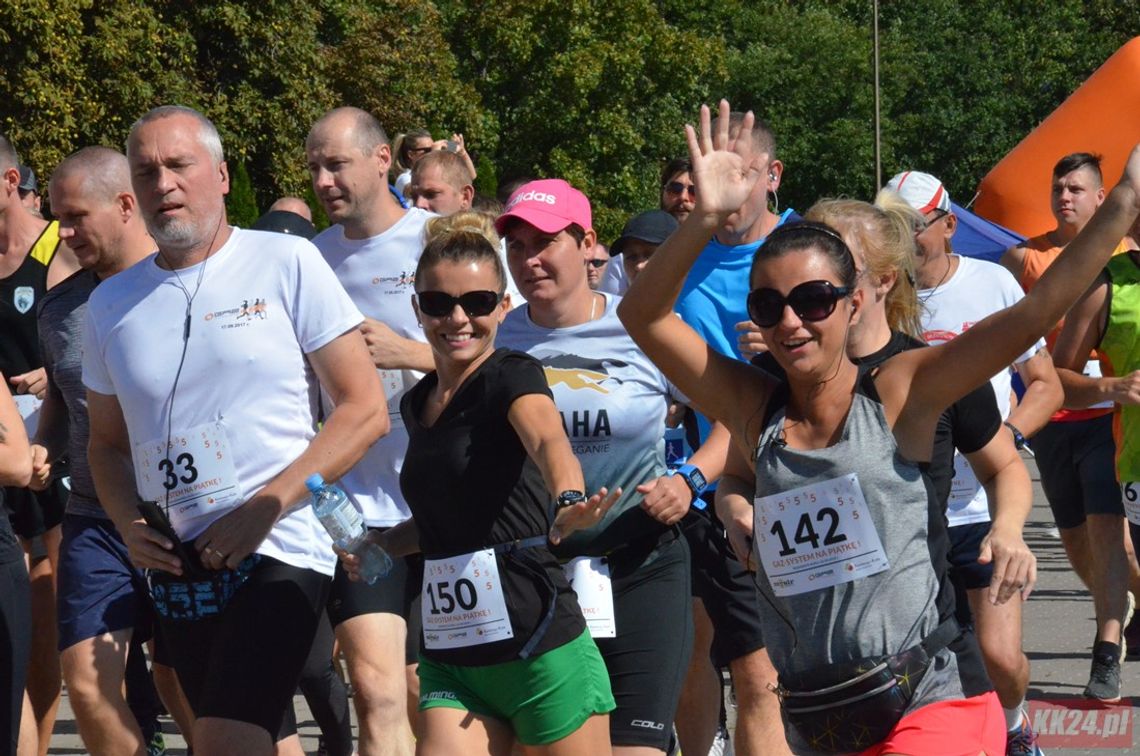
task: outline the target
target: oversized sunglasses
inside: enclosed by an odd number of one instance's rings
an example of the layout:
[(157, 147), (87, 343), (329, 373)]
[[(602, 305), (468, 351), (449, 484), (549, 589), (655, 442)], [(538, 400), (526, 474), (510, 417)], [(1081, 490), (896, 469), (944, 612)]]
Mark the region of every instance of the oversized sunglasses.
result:
[(839, 300), (847, 296), (853, 291), (853, 287), (837, 287), (825, 280), (815, 280), (799, 284), (790, 291), (786, 297), (773, 288), (758, 288), (751, 291), (747, 299), (747, 310), (752, 321), (762, 328), (774, 327), (782, 318), (785, 307), (790, 306), (799, 319), (806, 322), (817, 322), (828, 318), (834, 311)]
[(491, 314), (498, 305), (502, 299), (502, 295), (492, 291), (480, 290), (463, 293), (458, 297), (439, 291), (427, 291), (419, 292), (416, 296), (420, 311), (424, 314), (432, 317), (443, 318), (450, 316), (457, 304), (461, 307), (468, 317), (481, 317)]

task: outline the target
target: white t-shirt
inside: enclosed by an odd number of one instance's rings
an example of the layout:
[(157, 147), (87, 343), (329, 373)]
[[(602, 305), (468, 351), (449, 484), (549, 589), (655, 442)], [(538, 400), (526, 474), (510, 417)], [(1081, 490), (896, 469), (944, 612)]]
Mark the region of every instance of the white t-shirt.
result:
[[(318, 382), (305, 356), (358, 326), (362, 317), (310, 242), (290, 235), (235, 229), (226, 244), (203, 263), (174, 272), (159, 268), (154, 255), (102, 283), (91, 296), (84, 337), (83, 383), (94, 392), (118, 397), (127, 426), (140, 496), (164, 503), (162, 481), (181, 478), (170, 497), (191, 496), (195, 488), (210, 495), (170, 509), (170, 516), (181, 539), (192, 540), (212, 522), (252, 496), (304, 452), (316, 432)], [(256, 551), (289, 564), (331, 575), (335, 562), (330, 540), (309, 506), (297, 506), (277, 523)], [(194, 296), (188, 337), (184, 342), (187, 291)], [(170, 438), (171, 455), (161, 454)], [(163, 470), (165, 456), (175, 457)]]
[(622, 296), (627, 292), (631, 283), (625, 270), (623, 258), (619, 255), (612, 257), (604, 272), (597, 291)]
[[(436, 215), (418, 208), (410, 208), (393, 226), (379, 235), (361, 240), (347, 239), (340, 225), (332, 226), (312, 239), (354, 302), (366, 316), (385, 324), (401, 337), (425, 343), (426, 339), (416, 320), (411, 301), (414, 291), (415, 271), (424, 246), (425, 224)], [(412, 516), (399, 487), (399, 475), (408, 443), (399, 408), (402, 395), (423, 377), (423, 372), (411, 370), (379, 370), (388, 405), (392, 431), (372, 446), (358, 465), (341, 479), (340, 484), (361, 510), (368, 526), (389, 528)], [(525, 301), (507, 274), (508, 290), (516, 307)], [(506, 272), (505, 250), (501, 245), (500, 254)]]
[[(922, 324), (925, 340), (932, 345), (942, 344), (952, 339), (989, 315), (1011, 306), (1024, 297), (1024, 293), (1014, 277), (1001, 265), (968, 257), (953, 255), (959, 262), (957, 270), (942, 284), (932, 289), (919, 290), (917, 294), (922, 306)], [(965, 459), (955, 452), (955, 472), (948, 504), (948, 518), (951, 526), (990, 521), (986, 495)], [(1012, 368), (999, 371), (991, 380), (1001, 417), (1007, 418), (1011, 410), (1010, 400)], [(1046, 346), (1043, 338), (1018, 359), (1018, 364), (1029, 359)]]
[[(312, 239), (356, 305), (365, 316), (385, 324), (401, 337), (425, 343), (426, 339), (417, 322), (412, 305), (415, 269), (423, 249), (425, 224), (434, 214), (412, 207), (389, 229), (376, 236), (361, 240), (347, 239), (340, 225), (332, 226)], [(401, 419), (399, 408), (402, 395), (423, 377), (423, 372), (409, 370), (379, 370), (388, 405), (391, 430), (371, 447), (360, 462), (340, 480), (340, 484), (361, 510), (368, 525), (376, 527), (393, 526), (409, 518), (410, 512), (399, 488), (399, 473), (408, 443), (408, 436)]]

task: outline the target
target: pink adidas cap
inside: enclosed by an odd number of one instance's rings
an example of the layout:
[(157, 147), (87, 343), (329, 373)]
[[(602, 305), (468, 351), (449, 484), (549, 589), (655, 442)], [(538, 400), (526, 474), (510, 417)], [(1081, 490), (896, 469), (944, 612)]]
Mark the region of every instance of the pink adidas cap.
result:
[(530, 224), (546, 233), (558, 233), (572, 224), (577, 224), (585, 230), (592, 228), (592, 215), (589, 201), (585, 195), (562, 179), (548, 179), (529, 182), (518, 188), (510, 197), (503, 213), (495, 221), (496, 230), (502, 235), (510, 219), (517, 218)]
[(948, 193), (940, 180), (930, 174), (916, 171), (907, 171), (898, 174), (889, 181), (886, 188), (895, 191), (910, 205), (920, 213), (924, 214), (937, 210), (951, 212), (951, 202)]

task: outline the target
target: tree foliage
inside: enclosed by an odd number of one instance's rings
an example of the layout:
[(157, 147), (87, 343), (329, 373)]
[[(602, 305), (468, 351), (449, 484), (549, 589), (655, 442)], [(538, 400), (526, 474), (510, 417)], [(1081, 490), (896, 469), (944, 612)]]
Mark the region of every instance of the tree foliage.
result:
[[(612, 237), (629, 214), (655, 204), (660, 165), (683, 150), (682, 123), (695, 121), (698, 106), (726, 94), (737, 108), (752, 108), (773, 126), (787, 170), (780, 201), (803, 208), (821, 196), (869, 197), (874, 193), (871, 0), (366, 0), (196, 0), (10, 0), (0, 5), (0, 126), (42, 177), (67, 153), (89, 144), (123, 145), (130, 123), (151, 106), (175, 101), (200, 108), (218, 124), (235, 174), (247, 170), (251, 195), (235, 205), (263, 207), (283, 193), (310, 197), (302, 144), (312, 122), (333, 105), (354, 104), (375, 113), (391, 134), (422, 126), (441, 137), (461, 130), (480, 168), (479, 188), (490, 193), (500, 178), (562, 176), (589, 193), (603, 240)], [(943, 177), (955, 198), (967, 202), (981, 177), (1126, 40), (1140, 31), (1140, 0), (1061, 0), (1047, 4), (1008, 0), (929, 0), (924, 3), (883, 3), (880, 24), (884, 179), (904, 168), (922, 168)]]

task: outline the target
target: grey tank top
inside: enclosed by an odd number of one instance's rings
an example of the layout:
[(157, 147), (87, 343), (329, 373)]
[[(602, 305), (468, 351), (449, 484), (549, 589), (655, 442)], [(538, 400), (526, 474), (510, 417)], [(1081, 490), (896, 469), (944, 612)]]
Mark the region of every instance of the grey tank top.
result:
[[(765, 642), (777, 672), (796, 673), (850, 660), (894, 654), (917, 644), (939, 625), (939, 577), (933, 563), (929, 541), (929, 508), (937, 504), (918, 465), (900, 454), (869, 373), (862, 373), (839, 441), (831, 447), (812, 450), (797, 450), (782, 444), (785, 407), (769, 408), (770, 417), (761, 435), (756, 454), (757, 498), (791, 490), (855, 473), (890, 569), (830, 587), (777, 598), (762, 564), (755, 577), (768, 606), (761, 617)], [(942, 649), (920, 684), (909, 709), (937, 701), (964, 697), (954, 652)], [(754, 524), (754, 539), (759, 539), (758, 524)], [(777, 403), (784, 391), (771, 399)]]

